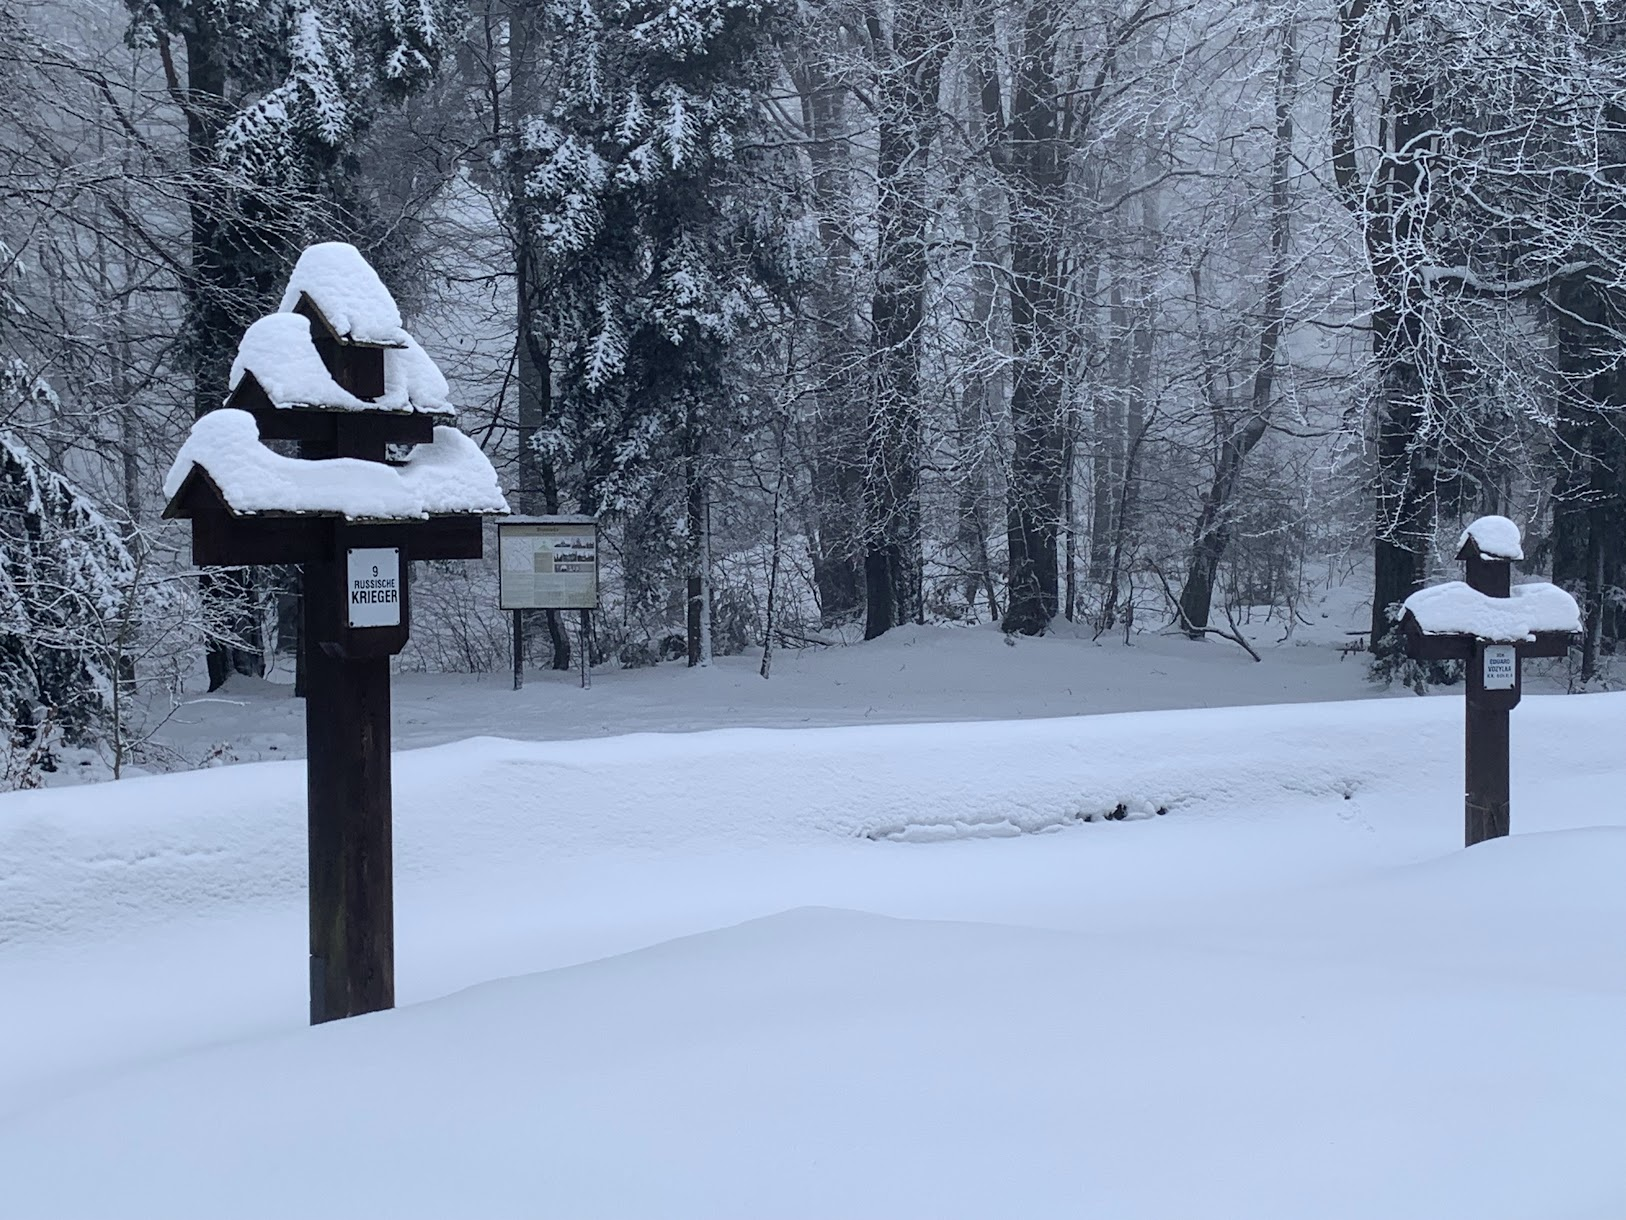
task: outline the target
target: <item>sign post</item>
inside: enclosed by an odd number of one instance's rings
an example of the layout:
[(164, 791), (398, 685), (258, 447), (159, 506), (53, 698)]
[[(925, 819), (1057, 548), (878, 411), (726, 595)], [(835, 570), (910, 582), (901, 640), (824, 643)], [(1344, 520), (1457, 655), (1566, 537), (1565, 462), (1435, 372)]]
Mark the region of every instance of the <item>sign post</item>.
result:
[(514, 690), (523, 685), (522, 629), (519, 615), (526, 610), (580, 610), (580, 640), (581, 688), (590, 688), (589, 616), (599, 602), (599, 544), (597, 519), (582, 515), (557, 515), (549, 516), (510, 516), (498, 523), (499, 608), (514, 612)]
[[(254, 322), (242, 339), (225, 408), (199, 417), (166, 478), (166, 517), (191, 520), (193, 561), (200, 565), (300, 564), (303, 569), (302, 661), (306, 676), (310, 1011), (312, 1025), (394, 1006), (390, 660), (408, 643), (411, 560), (480, 558), (483, 516), (508, 511), (490, 464), (475, 444), (453, 427), (444, 379), (401, 327), (395, 303), (355, 248), (330, 242), (307, 250), (296, 267), (280, 312)], [(298, 441), (297, 459), (270, 450), (267, 441)], [(390, 446), (412, 449), (403, 461), (386, 461)]]
[(1568, 593), (1544, 581), (1512, 586), (1510, 565), (1523, 557), (1518, 527), (1504, 517), (1486, 517), (1473, 522), (1463, 534), (1456, 557), (1466, 563), (1468, 582), (1451, 582), (1426, 588), (1407, 599), (1402, 625), (1409, 657), (1426, 660), (1459, 659), (1466, 664), (1465, 727), (1465, 842), (1467, 846), (1510, 833), (1510, 711), (1521, 701), (1523, 658), (1564, 656), (1580, 626), (1578, 606)]

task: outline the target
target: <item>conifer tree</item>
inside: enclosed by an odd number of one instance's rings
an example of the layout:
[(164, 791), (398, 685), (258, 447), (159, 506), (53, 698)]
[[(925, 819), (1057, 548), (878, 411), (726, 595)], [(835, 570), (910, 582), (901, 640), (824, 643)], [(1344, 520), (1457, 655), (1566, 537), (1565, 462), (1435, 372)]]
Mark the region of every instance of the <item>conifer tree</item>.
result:
[[(534, 11), (535, 31), (560, 75), (520, 123), (523, 229), (534, 241), (531, 322), (545, 333), (555, 392), (549, 419), (535, 439), (556, 467), (574, 470), (581, 511), (638, 518), (642, 555), (666, 554), (695, 578), (710, 468), (722, 439), (737, 432), (741, 397), (738, 343), (755, 328), (774, 294), (800, 276), (791, 206), (749, 185), (765, 159), (752, 145), (763, 90), (769, 81), (771, 8), (758, 0), (691, 0), (676, 4), (643, 0), (545, 1)], [(650, 598), (659, 597), (658, 581), (644, 581)], [(697, 615), (691, 616), (691, 656), (696, 642)]]
[[(136, 566), (119, 530), (65, 479), (45, 468), (17, 434), (0, 428), (0, 752), (44, 755), (53, 737), (78, 744), (95, 738), (113, 711), (118, 670), (118, 625), (125, 617)], [(16, 388), (16, 377), (0, 377), (0, 387)]]

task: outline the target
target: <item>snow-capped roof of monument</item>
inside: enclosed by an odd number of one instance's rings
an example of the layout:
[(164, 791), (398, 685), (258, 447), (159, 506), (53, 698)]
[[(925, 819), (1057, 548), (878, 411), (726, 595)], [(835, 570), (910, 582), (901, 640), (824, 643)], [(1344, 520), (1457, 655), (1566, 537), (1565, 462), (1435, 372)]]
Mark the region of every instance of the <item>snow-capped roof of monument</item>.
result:
[(293, 513), (344, 517), (351, 520), (390, 520), (423, 519), (431, 515), (507, 513), (508, 508), (489, 460), (475, 443), (453, 427), (435, 427), (432, 443), (416, 447), (402, 466), (352, 458), (298, 459), (277, 454), (262, 443), (253, 416), (243, 411), (221, 408), (197, 419), (163, 482), (165, 497), (173, 500), (195, 468), (204, 471), (234, 514)]
[(1532, 639), (1537, 632), (1575, 633), (1581, 629), (1580, 610), (1574, 598), (1566, 591), (1545, 581), (1513, 586), (1509, 598), (1491, 597), (1476, 590), (1464, 582), (1454, 581), (1425, 588), (1409, 596), (1403, 605), (1425, 635), (1465, 635), (1492, 642), (1514, 642)]
[(1479, 518), (1468, 525), (1459, 538), (1458, 553), (1472, 540), (1481, 556), (1488, 559), (1519, 561), (1524, 559), (1520, 528), (1511, 520), (1505, 516), (1491, 515)]
[(332, 378), (313, 344), (309, 320), (298, 314), (278, 313), (259, 319), (245, 331), (231, 369), (229, 387), (235, 391), (246, 374), (251, 374), (275, 407), (357, 411), (416, 412), (441, 416), (454, 416), (447, 381), (429, 355), (403, 330), (404, 345), (383, 350), (385, 393), (375, 401), (364, 400), (343, 389)]
[(456, 413), (450, 401), (448, 383), (435, 362), (414, 339), (403, 331), (403, 347), (388, 349), (384, 352), (385, 394), (374, 407), (397, 403), (405, 404), (392, 409), (406, 409), (435, 414), (451, 415)]
[(315, 407), (346, 410), (380, 409), (381, 404), (367, 402), (342, 389), (332, 377), (313, 344), (309, 320), (294, 313), (277, 313), (258, 319), (245, 330), (230, 372), (229, 387), (235, 391), (245, 374), (252, 375), (276, 407)]
[(394, 347), (408, 342), (398, 306), (376, 272), (352, 244), (340, 242), (315, 243), (303, 251), (295, 265), (280, 304), (280, 312), (289, 313), (296, 308), (302, 295), (308, 297), (339, 338), (354, 343)]

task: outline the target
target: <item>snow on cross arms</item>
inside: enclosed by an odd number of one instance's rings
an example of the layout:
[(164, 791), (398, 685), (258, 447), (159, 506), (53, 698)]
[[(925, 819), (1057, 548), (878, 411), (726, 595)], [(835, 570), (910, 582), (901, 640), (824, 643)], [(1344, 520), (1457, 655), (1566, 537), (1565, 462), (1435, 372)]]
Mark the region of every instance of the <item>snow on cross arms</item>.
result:
[(1509, 598), (1491, 597), (1458, 580), (1424, 588), (1407, 598), (1403, 607), (1414, 616), (1421, 631), (1428, 635), (1469, 635), (1485, 641), (1516, 642), (1533, 639), (1536, 633), (1575, 633), (1581, 630), (1580, 611), (1575, 599), (1566, 591), (1545, 581), (1512, 587)]
[(197, 419), (165, 479), (164, 492), (173, 501), (195, 468), (205, 472), (233, 514), (248, 515), (271, 512), (342, 516), (351, 520), (419, 519), (438, 514), (507, 512), (491, 462), (473, 441), (453, 427), (435, 427), (433, 443), (416, 447), (405, 463), (397, 466), (351, 458), (299, 459), (276, 453), (261, 441), (256, 423), (247, 412), (223, 408)]

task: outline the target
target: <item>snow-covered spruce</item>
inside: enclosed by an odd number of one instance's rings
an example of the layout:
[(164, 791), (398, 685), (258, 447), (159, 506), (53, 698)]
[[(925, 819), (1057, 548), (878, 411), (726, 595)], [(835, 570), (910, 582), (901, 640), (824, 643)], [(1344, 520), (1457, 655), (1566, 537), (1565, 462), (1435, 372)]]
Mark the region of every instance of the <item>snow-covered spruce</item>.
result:
[(72, 742), (94, 738), (102, 721), (112, 714), (120, 640), (134, 624), (129, 600), (136, 565), (119, 529), (65, 478), (43, 466), (34, 453), (14, 433), (0, 429), (0, 755), (11, 747), (32, 750), (38, 730), (46, 728)]

